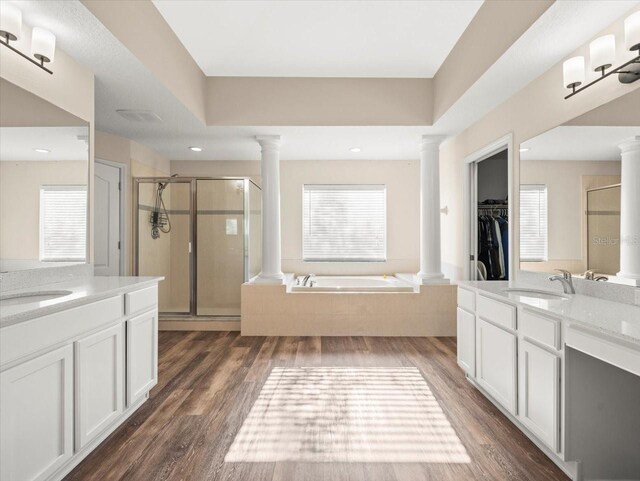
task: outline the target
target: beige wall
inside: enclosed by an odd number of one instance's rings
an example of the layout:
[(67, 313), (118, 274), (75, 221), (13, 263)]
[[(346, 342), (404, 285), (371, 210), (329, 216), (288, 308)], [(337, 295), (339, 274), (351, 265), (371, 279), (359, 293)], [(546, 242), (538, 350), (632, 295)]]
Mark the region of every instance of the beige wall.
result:
[[(565, 101), (566, 90), (562, 84), (562, 66), (560, 62), (462, 133), (446, 141), (441, 147), (441, 205), (448, 207), (448, 214), (442, 216), (442, 254), (445, 273), (456, 279), (462, 278), (466, 262), (464, 258), (464, 243), (469, 241), (464, 239), (463, 201), (465, 158), (509, 133), (513, 135), (513, 152), (514, 166), (512, 178), (517, 186), (519, 177), (519, 156), (518, 147), (520, 143), (632, 91), (640, 88), (640, 83), (625, 85), (619, 83), (614, 78), (603, 81), (588, 90)], [(623, 22), (628, 13), (595, 37), (608, 33), (614, 33), (619, 42), (618, 52), (625, 50), (621, 42), (624, 38)], [(509, 218), (517, 234), (519, 227), (517, 211)], [(571, 54), (588, 56), (588, 43)], [(517, 235), (511, 240), (512, 252), (520, 251)], [(517, 206), (519, 198), (517, 188), (509, 198)]]
[(0, 217), (2, 224), (0, 231), (1, 259), (39, 260), (40, 202), (40, 188), (44, 185), (87, 185), (87, 161), (1, 161), (0, 166)]
[[(622, 163), (614, 161), (543, 161), (530, 160), (521, 162), (520, 169), (520, 183), (525, 184), (543, 184), (547, 186), (548, 206), (548, 261), (578, 261), (580, 266), (584, 266), (586, 261), (586, 253), (584, 247), (585, 224), (584, 185), (585, 177), (617, 176), (618, 182)], [(576, 273), (576, 263), (571, 270)], [(529, 269), (531, 263), (526, 263)]]
[[(285, 272), (325, 274), (344, 274), (359, 275), (404, 272), (417, 272), (419, 268), (419, 161), (378, 161), (352, 160), (332, 161), (281, 161), (282, 268)], [(387, 188), (387, 261), (382, 263), (330, 263), (304, 262), (302, 254), (302, 193), (304, 184), (335, 184), (385, 184)], [(200, 175), (207, 176), (228, 175), (257, 177), (260, 166), (258, 161), (249, 162), (219, 161), (171, 161), (172, 173), (178, 172), (182, 175)]]
[(207, 125), (285, 125), (330, 126), (345, 125), (431, 125), (433, 104), (431, 79), (391, 78), (280, 78), (258, 77), (207, 77)]

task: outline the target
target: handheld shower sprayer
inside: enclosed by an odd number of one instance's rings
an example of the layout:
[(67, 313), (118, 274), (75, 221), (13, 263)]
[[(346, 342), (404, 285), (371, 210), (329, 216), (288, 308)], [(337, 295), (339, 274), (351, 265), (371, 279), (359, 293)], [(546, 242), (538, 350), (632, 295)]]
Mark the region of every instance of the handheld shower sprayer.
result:
[(164, 182), (158, 182), (156, 192), (155, 204), (150, 216), (151, 230), (151, 237), (154, 239), (160, 238), (160, 233), (169, 233), (171, 229), (171, 224), (169, 214), (165, 206), (162, 196), (165, 189), (170, 182), (170, 179), (177, 177), (179, 174), (173, 174)]

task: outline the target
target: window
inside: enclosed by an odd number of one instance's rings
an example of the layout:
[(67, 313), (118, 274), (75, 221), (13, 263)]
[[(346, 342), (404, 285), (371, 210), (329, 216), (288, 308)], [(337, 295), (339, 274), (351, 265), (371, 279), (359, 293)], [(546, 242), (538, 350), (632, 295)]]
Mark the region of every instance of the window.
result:
[(68, 186), (57, 185), (53, 186), (43, 186), (40, 191), (40, 260), (45, 261), (86, 261), (86, 228), (87, 206), (87, 191), (85, 186)]
[(305, 261), (386, 261), (386, 187), (382, 185), (305, 185), (303, 191), (303, 257)]
[(547, 221), (547, 189), (545, 185), (520, 185), (520, 257), (522, 261), (546, 261), (548, 256)]

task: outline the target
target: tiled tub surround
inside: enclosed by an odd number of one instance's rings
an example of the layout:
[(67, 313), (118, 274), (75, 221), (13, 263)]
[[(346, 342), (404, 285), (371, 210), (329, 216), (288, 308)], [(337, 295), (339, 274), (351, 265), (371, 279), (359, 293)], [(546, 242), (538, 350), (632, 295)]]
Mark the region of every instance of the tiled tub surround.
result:
[(11, 300), (0, 303), (0, 425), (0, 479), (49, 481), (60, 480), (146, 401), (149, 391), (157, 382), (158, 278), (112, 277), (84, 277), (73, 275), (71, 280), (46, 284), (32, 283), (19, 289), (2, 292), (3, 297), (22, 293), (68, 291), (69, 294), (49, 300), (16, 304)]
[(579, 294), (565, 295), (565, 299), (544, 299), (528, 298), (505, 292), (506, 288), (531, 288), (558, 291), (547, 279), (547, 284), (531, 283), (527, 285), (500, 282), (463, 281), (459, 283), (457, 316), (458, 326), (458, 363), (472, 383), (491, 400), (557, 464), (573, 479), (637, 479), (640, 472), (640, 416), (636, 405), (640, 396), (640, 307)]
[(456, 303), (456, 285), (412, 285), (397, 281), (404, 286), (410, 286), (409, 292), (351, 292), (333, 288), (329, 290), (312, 288), (304, 291), (292, 291), (293, 275), (286, 275), (285, 283), (277, 285), (246, 283), (242, 287), (241, 332), (244, 336), (454, 336), (456, 331), (455, 309)]

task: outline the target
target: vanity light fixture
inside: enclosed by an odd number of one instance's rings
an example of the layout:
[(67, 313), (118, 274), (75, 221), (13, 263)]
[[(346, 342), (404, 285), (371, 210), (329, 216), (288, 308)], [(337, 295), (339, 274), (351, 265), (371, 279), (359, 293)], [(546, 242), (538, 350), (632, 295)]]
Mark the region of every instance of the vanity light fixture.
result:
[(350, 152), (356, 153), (361, 152), (361, 148), (355, 147), (349, 148)]
[(50, 153), (50, 150), (42, 148), (34, 148), (33, 150), (36, 152), (45, 154)]
[(622, 83), (632, 83), (640, 79), (640, 10), (627, 18), (624, 23), (625, 41), (626, 49), (635, 53), (635, 57), (616, 68), (612, 68), (616, 57), (616, 42), (615, 35), (611, 34), (600, 37), (591, 42), (589, 47), (590, 57), (589, 65), (592, 70), (600, 73), (599, 77), (584, 85), (586, 75), (585, 70), (585, 58), (580, 56), (571, 58), (563, 63), (563, 83), (566, 88), (571, 89), (571, 93), (563, 98), (567, 99), (606, 78), (614, 74), (618, 74), (618, 80)]
[(54, 34), (45, 29), (38, 27), (33, 28), (32, 32), (31, 51), (33, 58), (10, 45), (10, 42), (20, 40), (22, 32), (22, 13), (18, 8), (11, 4), (3, 4), (0, 14), (0, 43), (48, 73), (53, 74), (51, 70), (45, 67), (45, 63), (53, 62), (54, 58), (56, 38)]
[(194, 152), (202, 152), (203, 149), (200, 147), (194, 146), (190, 146), (189, 149), (190, 150)]

